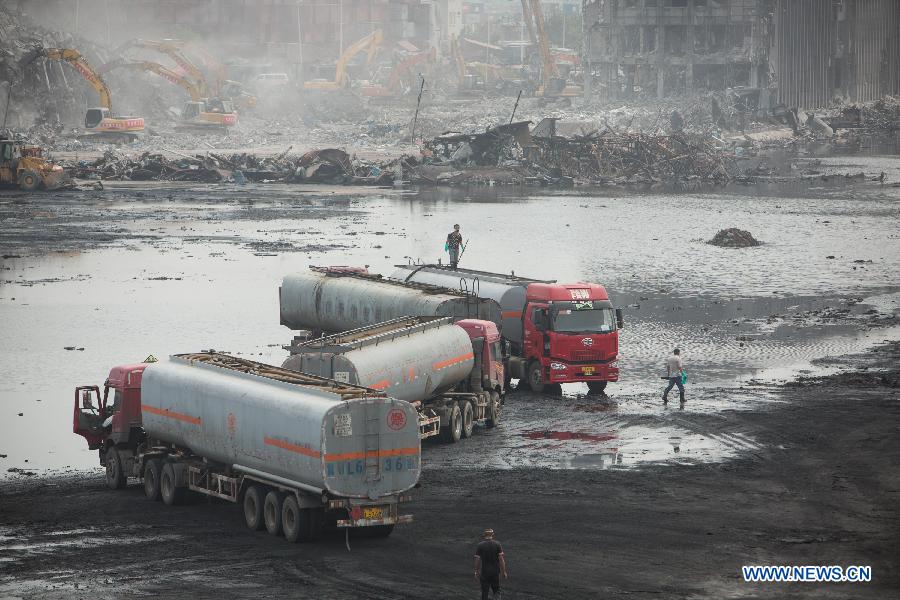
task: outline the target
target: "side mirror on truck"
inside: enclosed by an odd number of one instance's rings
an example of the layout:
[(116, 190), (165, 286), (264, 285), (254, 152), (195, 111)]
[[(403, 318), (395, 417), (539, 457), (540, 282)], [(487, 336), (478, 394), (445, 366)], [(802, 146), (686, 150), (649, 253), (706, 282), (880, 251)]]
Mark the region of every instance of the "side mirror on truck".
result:
[(618, 329), (622, 329), (624, 326), (624, 310), (621, 308), (615, 308), (615, 312), (617, 327)]

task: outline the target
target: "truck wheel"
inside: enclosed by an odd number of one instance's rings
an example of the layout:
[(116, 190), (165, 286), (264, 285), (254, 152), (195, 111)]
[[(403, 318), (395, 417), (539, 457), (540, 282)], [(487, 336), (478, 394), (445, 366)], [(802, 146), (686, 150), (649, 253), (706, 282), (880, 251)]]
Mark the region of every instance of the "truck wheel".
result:
[(144, 476), (144, 489), (146, 497), (150, 500), (155, 501), (160, 500), (161, 496), (160, 478), (161, 474), (161, 461), (158, 459), (149, 459), (145, 467)]
[(292, 495), (287, 495), (284, 500), (282, 508), (282, 526), (284, 534), (286, 540), (292, 543), (313, 541), (312, 530), (311, 509), (300, 509), (296, 497)]
[(249, 528), (254, 531), (261, 531), (265, 525), (264, 518), (264, 504), (263, 491), (260, 486), (252, 485), (245, 491), (243, 502), (243, 509), (246, 523)]
[(186, 489), (177, 485), (177, 479), (173, 463), (165, 463), (162, 468), (160, 478), (160, 493), (163, 503), (169, 506), (181, 505), (184, 501)]
[(127, 482), (122, 463), (121, 458), (118, 452), (115, 448), (110, 448), (106, 454), (106, 480), (107, 484), (110, 489), (125, 489)]
[(474, 409), (472, 403), (473, 402), (465, 401), (461, 403), (462, 405), (462, 429), (461, 434), (463, 438), (468, 438), (472, 435), (474, 427)]
[(589, 392), (597, 394), (604, 392), (607, 386), (608, 381), (587, 381)]
[(490, 391), (490, 400), (489, 405), (487, 408), (487, 418), (486, 425), (489, 429), (495, 427), (499, 424), (501, 415), (501, 401), (499, 393), (495, 391)]
[(455, 443), (460, 440), (462, 433), (462, 415), (460, 410), (458, 404), (453, 404), (450, 409), (449, 422), (447, 426), (441, 429), (441, 435), (444, 442), (451, 443)]
[(273, 490), (266, 494), (264, 502), (264, 520), (266, 529), (269, 534), (276, 536), (282, 534), (282, 512), (284, 496), (281, 492)]
[(39, 174), (32, 170), (27, 170), (20, 175), (18, 182), (20, 188), (25, 191), (36, 191), (40, 186), (41, 182), (41, 178)]
[(536, 393), (543, 393), (545, 386), (543, 374), (543, 369), (539, 361), (532, 361), (528, 369), (528, 383), (532, 391)]

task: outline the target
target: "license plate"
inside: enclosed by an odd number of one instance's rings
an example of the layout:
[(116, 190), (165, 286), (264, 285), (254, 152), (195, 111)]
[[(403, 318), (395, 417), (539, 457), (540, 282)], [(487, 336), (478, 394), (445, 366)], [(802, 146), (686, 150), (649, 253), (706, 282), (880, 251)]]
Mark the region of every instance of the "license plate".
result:
[(595, 368), (593, 367), (583, 367), (582, 370), (584, 375), (591, 375), (595, 372)]
[(384, 512), (382, 507), (369, 507), (367, 508), (363, 508), (363, 518), (367, 520), (376, 519), (383, 519), (383, 512)]

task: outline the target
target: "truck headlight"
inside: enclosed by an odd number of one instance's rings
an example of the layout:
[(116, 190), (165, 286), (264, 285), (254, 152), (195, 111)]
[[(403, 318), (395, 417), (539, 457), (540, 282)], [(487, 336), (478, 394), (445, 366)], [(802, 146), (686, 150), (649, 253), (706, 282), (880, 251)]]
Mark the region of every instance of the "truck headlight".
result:
[(549, 367), (553, 370), (564, 370), (568, 367), (565, 364), (557, 362), (551, 362)]
[(615, 360), (608, 363), (608, 367), (613, 368), (618, 368), (618, 362), (619, 361)]

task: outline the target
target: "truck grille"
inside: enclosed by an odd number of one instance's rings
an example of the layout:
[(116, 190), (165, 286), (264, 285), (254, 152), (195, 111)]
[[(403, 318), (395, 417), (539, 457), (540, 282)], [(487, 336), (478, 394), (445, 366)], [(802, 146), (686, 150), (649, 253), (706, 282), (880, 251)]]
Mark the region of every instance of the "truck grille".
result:
[(600, 361), (602, 357), (601, 352), (597, 351), (574, 351), (572, 354), (572, 360), (584, 362), (589, 361)]

